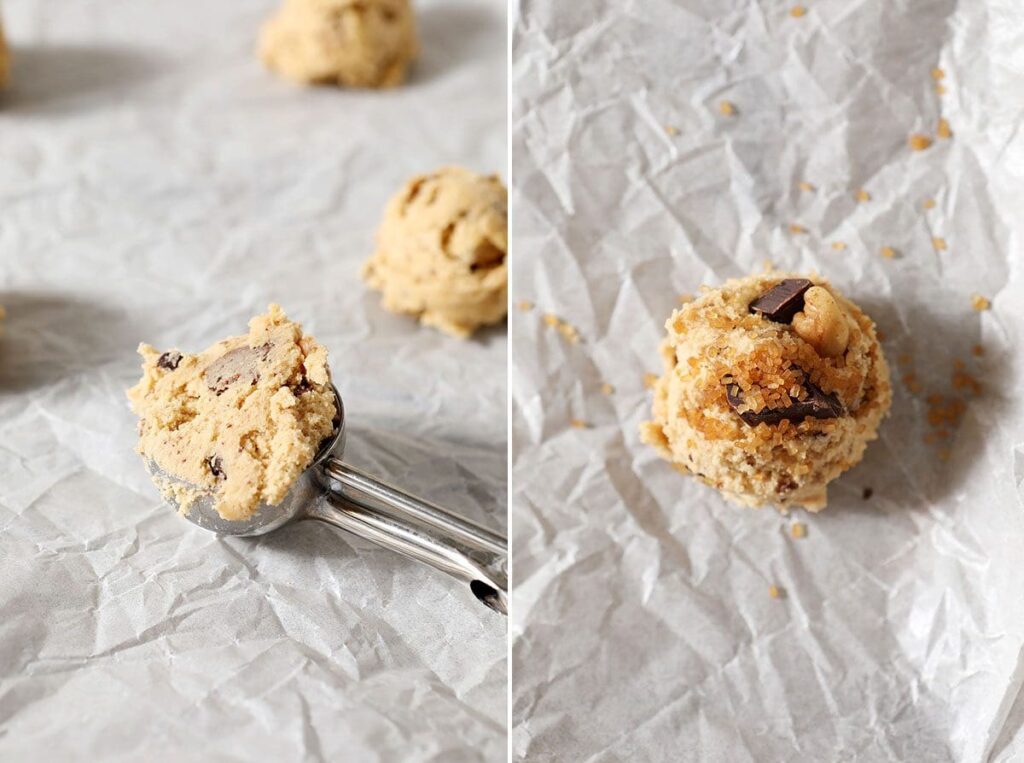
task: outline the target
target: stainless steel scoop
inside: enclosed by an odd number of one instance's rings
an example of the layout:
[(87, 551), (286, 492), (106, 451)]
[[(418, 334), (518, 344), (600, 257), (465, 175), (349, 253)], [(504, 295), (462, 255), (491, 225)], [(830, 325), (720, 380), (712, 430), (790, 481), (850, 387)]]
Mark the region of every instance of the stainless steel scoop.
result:
[[(429, 502), (406, 493), (341, 461), (345, 443), (345, 414), (340, 394), (334, 387), (337, 415), (334, 432), (279, 505), (261, 505), (256, 514), (244, 521), (224, 520), (214, 508), (214, 495), (206, 494), (191, 504), (185, 517), (199, 526), (223, 535), (254, 536), (266, 534), (294, 520), (314, 519), (323, 521), (435, 568), (467, 584), (472, 594), (485, 605), (507, 616), (507, 540), (498, 534)], [(163, 471), (151, 460), (147, 459), (147, 469), (162, 483), (187, 484)]]

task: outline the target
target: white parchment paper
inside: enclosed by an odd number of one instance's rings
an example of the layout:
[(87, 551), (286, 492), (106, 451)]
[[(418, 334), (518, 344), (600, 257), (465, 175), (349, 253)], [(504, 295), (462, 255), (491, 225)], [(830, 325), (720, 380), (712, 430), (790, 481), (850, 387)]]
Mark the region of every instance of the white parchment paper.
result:
[(506, 747), (506, 624), (448, 578), (316, 523), (300, 523), (258, 540), (220, 539), (192, 526), (162, 504), (133, 449), (135, 424), (123, 393), (138, 377), (137, 342), (199, 350), (223, 336), (244, 332), (247, 319), (275, 300), (326, 345), (347, 408), (350, 462), (495, 528), (504, 528), (506, 481), (506, 328), (461, 343), (384, 312), (357, 277), (386, 201), (409, 175), (446, 163), (505, 173), (505, 10), (485, 0), (417, 2), (423, 52), (410, 86), (382, 93), (297, 88), (266, 73), (253, 55), (257, 29), (276, 2), (8, 0), (2, 10), (16, 57), (13, 88), (0, 100), (0, 302), (9, 312), (0, 346), (0, 760), (260, 760), (447, 761), (504, 760)]
[[(1024, 272), (1021, 247), (1024, 230), (1024, 13), (1010, 0), (811, 0), (802, 19), (774, 0), (523, 1), (513, 22), (513, 300), (533, 300), (537, 308), (513, 315), (513, 747), (516, 758), (540, 761), (1010, 761), (1024, 758), (1021, 646), (1024, 642), (1022, 482), (1024, 478)], [(643, 373), (661, 371), (656, 348), (678, 296), (761, 268), (767, 258), (786, 270), (819, 270), (864, 307), (879, 323), (897, 382), (893, 411), (863, 463), (832, 484), (828, 511), (817, 516), (740, 509), (678, 474), (639, 441), (637, 427), (650, 413)], [(945, 442), (927, 444), (929, 393), (963, 399), (966, 411)], [(907, 148), (912, 132), (935, 134), (939, 117), (947, 118), (955, 135), (918, 154)], [(577, 326), (583, 341), (571, 345), (540, 319), (548, 311)], [(957, 359), (984, 385), (976, 399), (951, 384)], [(991, 311), (972, 311), (973, 292), (992, 299)], [(807, 523), (807, 538), (790, 537), (793, 520)], [(930, 71), (944, 69), (942, 97)], [(734, 116), (719, 113), (723, 99), (735, 104)]]

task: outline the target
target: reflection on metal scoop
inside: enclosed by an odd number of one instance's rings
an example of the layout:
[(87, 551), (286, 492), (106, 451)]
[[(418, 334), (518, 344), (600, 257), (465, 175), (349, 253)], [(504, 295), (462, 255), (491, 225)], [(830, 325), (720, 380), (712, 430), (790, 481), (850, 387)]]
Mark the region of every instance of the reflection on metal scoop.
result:
[[(493, 610), (507, 615), (507, 542), (505, 538), (473, 522), (400, 490), (344, 463), (341, 459), (345, 442), (345, 417), (341, 397), (334, 387), (337, 411), (335, 430), (280, 504), (275, 506), (262, 504), (253, 516), (243, 521), (226, 521), (215, 511), (213, 494), (205, 494), (190, 505), (185, 516), (194, 524), (222, 535), (253, 536), (266, 534), (294, 520), (303, 519), (321, 520), (435, 568), (467, 584), (475, 597)], [(187, 484), (163, 471), (151, 460), (147, 460), (147, 467), (160, 483)]]

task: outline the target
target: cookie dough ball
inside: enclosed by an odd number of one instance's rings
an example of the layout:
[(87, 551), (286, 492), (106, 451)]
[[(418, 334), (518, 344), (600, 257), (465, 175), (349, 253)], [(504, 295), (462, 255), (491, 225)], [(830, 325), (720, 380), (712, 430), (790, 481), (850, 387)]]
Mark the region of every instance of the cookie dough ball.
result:
[(738, 503), (753, 506), (769, 504), (782, 509), (799, 506), (816, 512), (826, 506), (828, 482), (859, 462), (891, 403), (890, 374), (871, 319), (824, 280), (771, 273), (729, 281), (674, 312), (666, 325), (668, 334), (661, 348), (665, 370), (654, 389), (653, 420), (642, 425), (641, 437), (683, 473), (691, 473)]
[(0, 87), (6, 86), (9, 82), (11, 59), (9, 48), (7, 44), (2, 23), (0, 23)]
[(415, 315), (424, 324), (464, 338), (481, 326), (500, 322), (507, 314), (507, 190), (497, 176), (482, 176), (458, 167), (445, 167), (432, 174), (412, 178), (388, 204), (378, 235), (377, 249), (362, 270), (370, 286), (381, 291), (384, 306), (391, 311)]
[(127, 394), (140, 422), (138, 452), (179, 483), (157, 479), (157, 486), (185, 510), (203, 495), (214, 495), (216, 511), (226, 520), (245, 520), (254, 515), (262, 502), (277, 506), (319, 451), (321, 443), (333, 434), (336, 405), (328, 371), (326, 349), (287, 318), (278, 305), (271, 305), (267, 314), (251, 319), (248, 334), (224, 339), (196, 356), (173, 350), (161, 352), (146, 344), (141, 345), (143, 377)]
[(285, 0), (284, 6), (263, 27), (259, 48), (260, 57), (268, 68), (289, 79), (303, 84), (325, 84), (355, 87), (379, 88), (396, 86), (404, 81), (407, 68), (418, 52), (413, 12), (409, 0)]

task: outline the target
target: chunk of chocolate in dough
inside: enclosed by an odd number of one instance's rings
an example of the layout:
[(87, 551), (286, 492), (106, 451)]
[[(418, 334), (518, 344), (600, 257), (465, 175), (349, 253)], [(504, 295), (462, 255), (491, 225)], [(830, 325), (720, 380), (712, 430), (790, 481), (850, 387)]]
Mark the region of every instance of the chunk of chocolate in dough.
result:
[(785, 279), (748, 305), (751, 312), (758, 313), (769, 320), (781, 323), (791, 323), (794, 316), (804, 308), (804, 294), (813, 284), (809, 279)]
[(240, 347), (230, 351), (209, 365), (204, 372), (204, 377), (209, 389), (219, 395), (234, 385), (252, 386), (256, 384), (260, 377), (258, 366), (259, 361), (265, 359), (270, 349), (270, 345), (266, 344), (256, 348), (246, 347)]
[(211, 456), (206, 459), (207, 465), (214, 477), (224, 477), (225, 473), (223, 469), (223, 462), (220, 456)]
[[(789, 406), (778, 408), (764, 408), (759, 411), (747, 410), (738, 413), (743, 421), (751, 427), (763, 423), (771, 425), (780, 423), (785, 418), (795, 423), (810, 417), (821, 419), (836, 418), (846, 414), (843, 406), (835, 395), (826, 393), (807, 381), (804, 386), (808, 394), (804, 400), (793, 401)], [(745, 397), (742, 390), (737, 384), (727, 384), (726, 389), (727, 402), (735, 410), (742, 406)]]
[(160, 368), (171, 371), (176, 370), (183, 357), (181, 353), (177, 351), (167, 351), (160, 355), (157, 361), (157, 366)]

